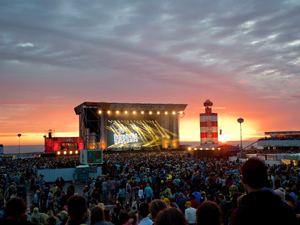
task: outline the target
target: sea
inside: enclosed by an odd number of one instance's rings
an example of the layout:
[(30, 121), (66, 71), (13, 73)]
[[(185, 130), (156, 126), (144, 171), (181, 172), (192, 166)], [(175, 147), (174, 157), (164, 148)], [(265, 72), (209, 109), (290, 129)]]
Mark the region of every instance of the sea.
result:
[[(3, 149), (3, 153), (6, 154), (16, 154), (20, 152), (21, 153), (40, 153), (44, 152), (45, 148), (45, 146), (43, 145), (20, 145), (20, 150), (19, 148), (19, 145), (11, 145), (5, 146), (4, 144)], [(179, 145), (189, 145), (192, 147), (196, 147), (200, 145), (200, 141), (194, 142), (196, 141), (187, 142), (183, 141), (179, 143), (181, 144)], [(242, 144), (244, 148), (252, 145), (255, 147), (257, 147), (257, 143), (253, 143), (257, 141), (255, 140), (250, 141), (246, 140), (248, 141), (243, 141)], [(234, 145), (236, 146), (240, 144), (240, 141), (229, 141), (225, 143), (229, 145)]]

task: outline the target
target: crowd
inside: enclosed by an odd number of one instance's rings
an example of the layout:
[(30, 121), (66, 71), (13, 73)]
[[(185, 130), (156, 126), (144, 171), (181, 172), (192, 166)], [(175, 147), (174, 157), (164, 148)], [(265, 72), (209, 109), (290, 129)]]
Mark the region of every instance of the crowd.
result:
[(267, 137), (261, 138), (258, 140), (300, 140), (300, 136), (298, 135), (292, 135), (290, 136), (285, 136), (271, 137)]
[(19, 159), (9, 158), (3, 158), (2, 162), (0, 162), (0, 167), (2, 171), (2, 172), (15, 173), (21, 173), (25, 172), (28, 174), (32, 173), (36, 173), (36, 170), (41, 169), (47, 169), (68, 168), (73, 168), (80, 164), (80, 160), (78, 155), (72, 155), (74, 156), (62, 157), (41, 157), (23, 158)]
[(280, 148), (271, 148), (267, 149), (254, 149), (244, 150), (241, 152), (248, 154), (258, 154), (262, 155), (271, 154), (295, 154), (300, 153), (300, 149), (298, 148), (291, 149), (291, 148), (284, 149)]
[[(300, 184), (300, 167), (289, 165), (266, 165), (258, 159), (251, 158), (243, 164), (238, 161), (231, 162), (226, 158), (193, 158), (185, 152), (171, 152), (109, 154), (105, 154), (102, 168), (103, 176), (93, 177), (86, 180), (85, 188), (80, 195), (75, 195), (76, 170), (74, 168), (74, 180), (70, 185), (66, 185), (62, 177), (58, 178), (53, 185), (48, 184), (43, 181), (43, 177), (36, 174), (37, 167), (44, 166), (39, 160), (45, 160), (48, 167), (58, 168), (59, 163), (67, 162), (75, 167), (79, 159), (72, 157), (64, 157), (49, 159), (37, 159), (16, 160), (3, 160), (0, 187), (0, 206), (2, 207), (6, 204), (2, 211), (0, 224), (23, 219), (32, 224), (113, 224), (117, 225), (126, 224), (225, 224), (297, 224), (296, 217), (300, 212), (299, 192)], [(23, 203), (28, 193), (34, 194), (32, 200), (31, 214), (26, 214), (26, 208)], [(116, 207), (112, 211), (105, 209), (105, 205), (113, 203)], [(13, 204), (20, 204), (18, 213), (9, 206)]]

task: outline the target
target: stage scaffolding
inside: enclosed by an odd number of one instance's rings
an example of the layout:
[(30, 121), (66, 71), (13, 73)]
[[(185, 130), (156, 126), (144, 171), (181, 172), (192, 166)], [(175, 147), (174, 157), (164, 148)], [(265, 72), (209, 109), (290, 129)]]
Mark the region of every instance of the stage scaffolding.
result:
[(83, 137), (84, 141), (84, 149), (101, 149), (101, 130), (100, 132), (101, 124), (101, 119), (99, 113), (98, 114), (99, 109), (97, 106), (93, 106), (81, 105), (81, 107), (77, 107), (76, 109), (76, 113), (79, 114), (79, 127), (80, 137)]
[[(162, 142), (156, 145), (161, 149), (177, 149), (179, 145), (179, 127), (178, 119), (184, 115), (184, 111), (187, 105), (185, 104), (163, 104), (141, 103), (118, 103), (96, 102), (85, 102), (74, 108), (76, 114), (79, 115), (79, 136), (83, 138), (84, 149), (120, 150), (123, 149), (123, 145), (132, 149), (132, 146), (144, 147), (153, 142), (157, 143)], [(153, 133), (141, 125), (145, 123), (149, 125), (145, 127), (151, 127), (153, 122), (157, 131), (168, 132), (168, 135), (164, 135), (152, 137)], [(139, 132), (140, 138), (136, 141), (128, 141), (124, 136), (124, 130), (128, 130), (134, 134)], [(119, 143), (115, 135), (122, 136)], [(147, 133), (151, 134), (152, 138), (148, 138)], [(120, 129), (123, 125), (124, 129)], [(157, 147), (153, 147), (155, 150)]]

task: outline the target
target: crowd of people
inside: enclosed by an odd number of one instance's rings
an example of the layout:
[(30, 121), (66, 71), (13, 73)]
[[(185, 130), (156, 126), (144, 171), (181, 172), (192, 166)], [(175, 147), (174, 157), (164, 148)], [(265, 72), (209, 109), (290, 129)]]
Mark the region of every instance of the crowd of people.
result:
[[(0, 214), (0, 224), (18, 220), (34, 224), (113, 224), (117, 225), (126, 224), (225, 224), (297, 224), (297, 216), (300, 212), (299, 192), (300, 186), (300, 167), (289, 165), (266, 165), (258, 159), (252, 158), (243, 163), (238, 161), (231, 162), (226, 158), (195, 158), (184, 152), (169, 151), (171, 152), (126, 153), (104, 154), (104, 162), (102, 166), (102, 176), (87, 178), (83, 193), (75, 194), (77, 179), (75, 167), (80, 159), (74, 156), (45, 159), (44, 158), (12, 160), (4, 159), (1, 165), (2, 170), (0, 176), (0, 206), (2, 210)], [(45, 183), (42, 176), (38, 176), (37, 167), (60, 168), (63, 162), (67, 162), (70, 167), (74, 166), (73, 182), (68, 186), (60, 176), (53, 184)], [(28, 193), (32, 195), (31, 201), (31, 212), (28, 214), (25, 206)], [(109, 203), (117, 206), (112, 210), (105, 208)], [(11, 205), (19, 204), (17, 213)], [(43, 159), (46, 164), (41, 164)]]
[(281, 148), (277, 148), (269, 147), (271, 148), (257, 149), (251, 149), (251, 148), (247, 150), (243, 150), (242, 152), (248, 154), (257, 154), (261, 155), (274, 154), (295, 154), (300, 153), (300, 149), (298, 148), (293, 148), (293, 149), (286, 147)]
[(276, 136), (260, 138), (259, 140), (300, 140), (300, 136), (298, 135), (293, 135), (289, 136), (283, 135), (285, 136)]

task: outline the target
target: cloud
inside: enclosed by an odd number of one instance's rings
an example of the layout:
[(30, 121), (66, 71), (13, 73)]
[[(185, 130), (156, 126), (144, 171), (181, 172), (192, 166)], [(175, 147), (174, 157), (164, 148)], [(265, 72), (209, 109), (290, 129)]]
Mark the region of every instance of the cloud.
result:
[[(1, 25), (0, 42), (0, 78), (1, 110), (5, 111), (5, 116), (15, 127), (16, 121), (31, 127), (29, 122), (21, 119), (21, 113), (16, 111), (23, 111), (24, 118), (33, 119), (32, 113), (46, 114), (44, 107), (55, 109), (60, 108), (71, 113), (67, 115), (54, 111), (65, 119), (73, 115), (73, 107), (84, 101), (99, 101), (154, 102), (185, 102), (196, 108), (206, 99), (211, 98), (219, 105), (224, 106), (224, 112), (230, 113), (251, 111), (259, 104), (266, 113), (288, 109), (298, 110), (299, 106), (294, 104), (299, 95), (300, 79), (300, 52), (299, 37), (300, 3), (296, 1), (255, 0), (250, 2), (229, 0), (216, 2), (207, 0), (199, 1), (153, 1), (125, 0), (88, 2), (76, 1), (48, 1), (47, 3), (30, 0), (17, 3), (10, 1), (0, 1), (0, 21)], [(43, 130), (39, 122), (30, 123), (36, 125), (36, 130)], [(69, 122), (68, 127), (75, 127), (74, 123)], [(15, 105), (20, 108), (14, 110), (11, 105)], [(9, 129), (13, 131), (12, 124)]]

